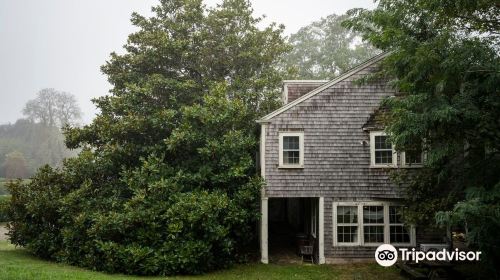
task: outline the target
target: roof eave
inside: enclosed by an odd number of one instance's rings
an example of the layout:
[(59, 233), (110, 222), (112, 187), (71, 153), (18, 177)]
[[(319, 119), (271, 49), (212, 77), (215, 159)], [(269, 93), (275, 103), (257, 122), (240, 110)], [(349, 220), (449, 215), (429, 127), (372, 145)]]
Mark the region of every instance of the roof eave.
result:
[(267, 123), (271, 123), (271, 121), (269, 120), (260, 119), (255, 121), (258, 123), (263, 124)]

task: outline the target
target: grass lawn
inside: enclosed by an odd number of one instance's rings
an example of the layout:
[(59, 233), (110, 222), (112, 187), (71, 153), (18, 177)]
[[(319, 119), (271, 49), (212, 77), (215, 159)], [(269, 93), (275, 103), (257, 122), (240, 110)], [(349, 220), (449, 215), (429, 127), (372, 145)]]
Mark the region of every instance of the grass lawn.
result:
[(384, 268), (374, 264), (325, 265), (320, 266), (316, 265), (267, 265), (257, 264), (239, 265), (227, 270), (212, 273), (200, 276), (166, 277), (139, 277), (120, 275), (111, 275), (87, 270), (65, 265), (44, 261), (32, 256), (24, 249), (17, 248), (5, 241), (0, 241), (0, 279), (6, 280), (23, 279), (49, 279), (53, 280), (64, 279), (93, 279), (97, 280), (104, 279), (212, 279), (322, 279), (354, 279), (358, 280), (367, 279), (403, 279), (395, 268)]

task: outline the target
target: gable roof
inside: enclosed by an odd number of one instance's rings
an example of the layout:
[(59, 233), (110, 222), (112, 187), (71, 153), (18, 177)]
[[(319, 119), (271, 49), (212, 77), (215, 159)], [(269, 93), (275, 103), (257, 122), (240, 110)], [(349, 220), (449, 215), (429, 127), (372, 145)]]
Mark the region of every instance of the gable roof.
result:
[(322, 85), (306, 94), (295, 100), (270, 113), (257, 121), (259, 123), (265, 123), (270, 121), (274, 117), (303, 102), (323, 91), (328, 88), (338, 83), (360, 71), (380, 61), (386, 57), (391, 53), (389, 52), (384, 52), (362, 63), (350, 70), (336, 78)]

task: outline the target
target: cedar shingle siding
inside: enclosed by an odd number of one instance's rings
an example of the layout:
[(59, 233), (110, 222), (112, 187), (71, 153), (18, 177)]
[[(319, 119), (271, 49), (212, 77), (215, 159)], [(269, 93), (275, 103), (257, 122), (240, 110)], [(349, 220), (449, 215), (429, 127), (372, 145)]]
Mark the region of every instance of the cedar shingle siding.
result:
[(316, 81), (314, 82), (311, 81), (307, 82), (288, 82), (283, 86), (287, 86), (286, 92), (287, 90), (287, 103), (291, 102), (302, 96), (307, 93), (317, 88), (321, 85), (325, 83), (325, 81)]
[(366, 123), (364, 124), (363, 129), (368, 131), (373, 130), (383, 130), (384, 128), (385, 118), (386, 120), (388, 112), (387, 108), (381, 107), (380, 106), (372, 115), (371, 113), (370, 117)]

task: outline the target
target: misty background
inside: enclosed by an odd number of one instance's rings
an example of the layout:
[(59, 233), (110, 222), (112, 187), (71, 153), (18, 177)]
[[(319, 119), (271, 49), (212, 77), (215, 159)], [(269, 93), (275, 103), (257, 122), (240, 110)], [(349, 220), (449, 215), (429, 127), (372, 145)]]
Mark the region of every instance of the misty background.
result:
[[(27, 101), (34, 98), (37, 92), (44, 88), (53, 88), (74, 94), (83, 112), (82, 123), (90, 123), (96, 112), (96, 107), (90, 102), (91, 98), (107, 94), (110, 87), (105, 77), (100, 71), (100, 66), (104, 64), (112, 50), (122, 54), (122, 45), (126, 42), (127, 36), (135, 30), (129, 20), (133, 11), (149, 16), (151, 7), (157, 4), (157, 0), (88, 0), (84, 1), (70, 0), (46, 0), (42, 1), (30, 0), (0, 0), (0, 82), (2, 86), (0, 92), (0, 124), (13, 123), (22, 116), (22, 108)], [(372, 0), (335, 1), (313, 0), (306, 1), (292, 0), (251, 0), (256, 15), (266, 14), (266, 18), (262, 24), (273, 22), (285, 24), (287, 35), (297, 32), (300, 28), (331, 14), (341, 14), (352, 8), (359, 7), (371, 8), (376, 7)], [(216, 0), (206, 0), (206, 5), (213, 6), (220, 2)]]
[[(129, 35), (137, 30), (130, 22), (132, 12), (147, 16), (152, 15), (150, 7), (158, 5), (159, 0), (100, 0), (78, 1), (74, 0), (18, 1), (0, 0), (0, 82), (1, 86), (0, 93), (0, 195), (6, 192), (4, 185), (5, 180), (20, 178), (30, 178), (38, 168), (46, 164), (56, 167), (61, 165), (64, 159), (76, 155), (79, 150), (69, 150), (65, 145), (61, 127), (89, 124), (98, 111), (90, 99), (108, 94), (111, 86), (99, 69), (109, 58), (110, 52), (124, 53), (123, 47)], [(265, 27), (273, 22), (286, 25), (285, 33), (294, 49), (286, 56), (283, 67), (297, 69), (297, 74), (289, 78), (308, 79), (329, 79), (375, 54), (375, 49), (361, 42), (359, 36), (340, 26), (346, 11), (355, 7), (374, 8), (375, 4), (371, 0), (339, 1), (312, 0), (307, 2), (295, 0), (281, 0), (277, 1), (253, 0), (254, 16), (265, 16), (260, 26)], [(221, 0), (204, 0), (206, 6), (213, 7)]]

